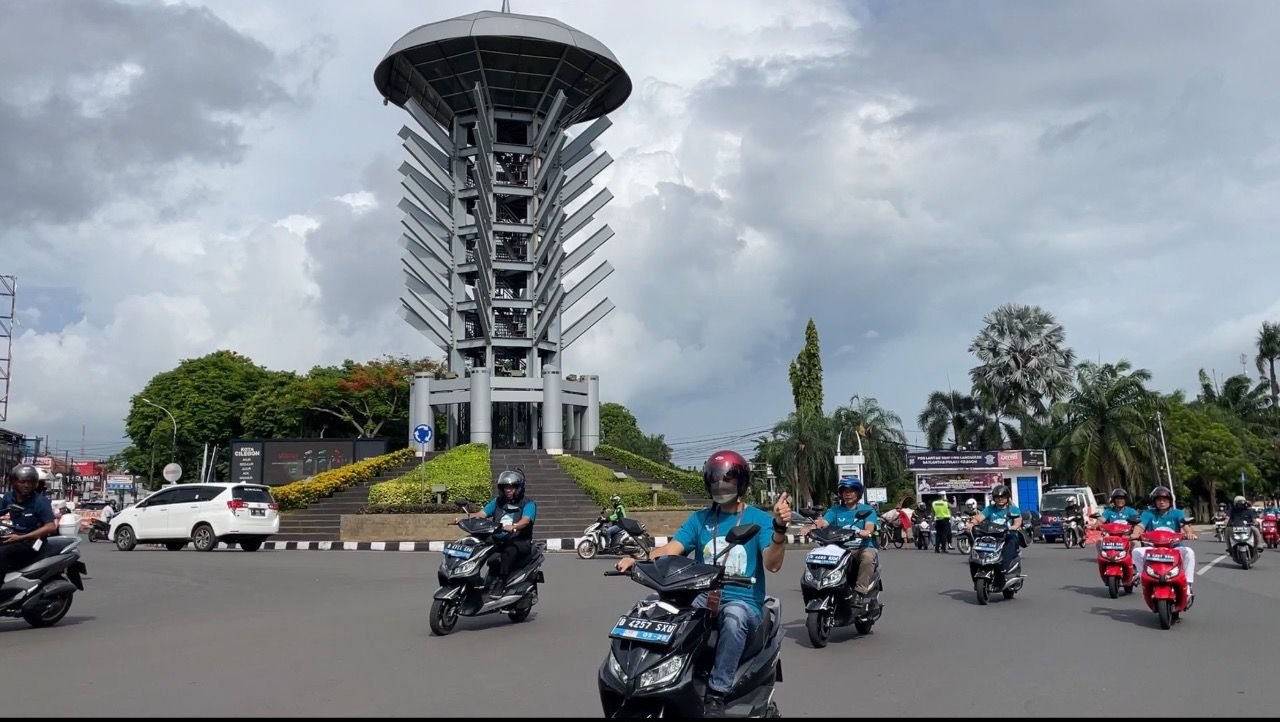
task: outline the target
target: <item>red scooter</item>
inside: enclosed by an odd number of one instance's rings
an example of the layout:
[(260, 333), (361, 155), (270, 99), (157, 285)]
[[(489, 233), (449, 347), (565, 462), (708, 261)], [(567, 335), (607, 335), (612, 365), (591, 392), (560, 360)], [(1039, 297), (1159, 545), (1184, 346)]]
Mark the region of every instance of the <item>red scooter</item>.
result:
[(1262, 537), (1267, 547), (1273, 549), (1280, 545), (1280, 531), (1277, 524), (1277, 515), (1273, 513), (1268, 513), (1263, 515), (1262, 520)]
[(1143, 533), (1141, 539), (1151, 547), (1145, 551), (1141, 580), (1144, 600), (1149, 608), (1157, 614), (1161, 629), (1168, 630), (1179, 618), (1180, 614), (1190, 608), (1191, 600), (1181, 550), (1173, 546), (1184, 539), (1184, 533), (1165, 529), (1154, 529)]
[(1097, 560), (1099, 572), (1111, 598), (1117, 598), (1122, 585), (1127, 593), (1132, 593), (1136, 581), (1135, 577), (1136, 571), (1131, 555), (1132, 543), (1130, 538), (1131, 526), (1127, 521), (1112, 521), (1102, 525), (1103, 538), (1098, 542), (1098, 555)]

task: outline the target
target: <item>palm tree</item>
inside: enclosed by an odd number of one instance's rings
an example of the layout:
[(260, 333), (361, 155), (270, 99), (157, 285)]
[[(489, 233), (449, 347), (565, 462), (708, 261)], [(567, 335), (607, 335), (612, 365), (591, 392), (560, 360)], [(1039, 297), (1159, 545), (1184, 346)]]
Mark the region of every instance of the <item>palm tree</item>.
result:
[[(788, 418), (778, 423), (773, 430), (772, 444), (764, 447), (765, 451), (773, 455), (770, 461), (779, 476), (795, 484), (798, 506), (812, 506), (814, 499), (815, 485), (822, 488), (830, 486), (834, 474), (835, 436), (832, 432), (832, 420), (819, 412), (805, 410), (791, 413)], [(762, 449), (757, 439), (757, 453)]]
[(1152, 377), (1146, 369), (1133, 370), (1129, 361), (1122, 360), (1117, 363), (1099, 365), (1088, 361), (1077, 366), (1077, 388), (1064, 406), (1068, 431), (1063, 442), (1077, 455), (1079, 480), (1092, 485), (1111, 486), (1133, 480), (1141, 475), (1149, 460), (1146, 454), (1146, 417), (1153, 406), (1153, 396), (1144, 386)]
[(932, 449), (940, 449), (950, 431), (950, 448), (954, 450), (966, 441), (974, 412), (977, 408), (975, 400), (970, 396), (954, 391), (947, 392), (933, 391), (928, 398), (926, 406), (917, 419), (920, 428), (925, 431), (928, 446)]
[(1050, 313), (1037, 306), (1004, 304), (983, 319), (985, 326), (969, 347), (981, 363), (970, 371), (975, 397), (995, 413), (996, 419), (1046, 413), (1048, 403), (1064, 399), (1070, 391), (1073, 365), (1075, 361), (1074, 352), (1065, 346), (1065, 331)]
[(905, 467), (905, 455), (906, 439), (901, 418), (893, 412), (882, 407), (875, 398), (854, 395), (847, 406), (839, 407), (832, 416), (835, 432), (843, 434), (843, 448), (856, 448), (855, 433), (862, 437), (866, 460), (865, 471), (868, 482), (887, 487), (906, 478)]
[(1256, 428), (1263, 424), (1268, 411), (1269, 395), (1269, 383), (1264, 379), (1255, 384), (1244, 373), (1230, 377), (1224, 381), (1220, 391), (1203, 369), (1199, 369), (1199, 378), (1201, 392), (1197, 400), (1203, 405), (1218, 407), (1246, 425)]
[(1269, 373), (1272, 408), (1280, 408), (1280, 383), (1277, 382), (1276, 363), (1280, 356), (1280, 323), (1263, 322), (1257, 338), (1257, 344), (1258, 352), (1255, 359), (1256, 365), (1259, 373)]

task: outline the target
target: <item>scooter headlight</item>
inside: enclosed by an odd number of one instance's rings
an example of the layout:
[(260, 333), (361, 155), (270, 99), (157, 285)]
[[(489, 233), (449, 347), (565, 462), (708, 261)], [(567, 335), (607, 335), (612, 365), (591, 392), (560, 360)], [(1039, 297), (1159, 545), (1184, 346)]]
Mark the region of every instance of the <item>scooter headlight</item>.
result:
[(464, 562), (456, 566), (448, 572), (450, 576), (469, 576), (474, 573), (480, 560), (476, 559), (472, 559)]
[(685, 658), (683, 655), (676, 655), (666, 661), (641, 674), (639, 682), (639, 688), (655, 687), (668, 684), (678, 678), (682, 670)]
[(1179, 565), (1175, 565), (1169, 568), (1168, 572), (1161, 573), (1156, 569), (1148, 564), (1145, 569), (1146, 574), (1152, 577), (1162, 580), (1170, 580), (1177, 576), (1181, 571)]

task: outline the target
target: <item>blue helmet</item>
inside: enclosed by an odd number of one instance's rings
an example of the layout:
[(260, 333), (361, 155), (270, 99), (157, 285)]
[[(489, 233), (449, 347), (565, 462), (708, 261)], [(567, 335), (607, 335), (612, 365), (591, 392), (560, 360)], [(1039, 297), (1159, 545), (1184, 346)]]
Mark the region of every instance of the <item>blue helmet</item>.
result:
[(863, 482), (857, 476), (847, 476), (839, 479), (837, 486), (837, 493), (846, 488), (853, 489), (857, 491), (860, 502), (865, 495), (865, 490)]

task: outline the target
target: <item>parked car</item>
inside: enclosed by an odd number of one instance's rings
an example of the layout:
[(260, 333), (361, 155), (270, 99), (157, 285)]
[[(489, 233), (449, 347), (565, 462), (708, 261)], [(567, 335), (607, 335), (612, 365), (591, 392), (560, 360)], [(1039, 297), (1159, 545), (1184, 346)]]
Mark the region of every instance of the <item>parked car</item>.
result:
[(193, 483), (168, 486), (153, 493), (134, 506), (125, 509), (111, 519), (109, 537), (121, 551), (132, 551), (138, 543), (164, 544), (171, 551), (181, 550), (190, 542), (198, 551), (210, 551), (216, 548), (219, 542), (236, 543), (245, 551), (256, 551), (267, 538), (279, 532), (279, 508), (267, 486), (241, 483)]

